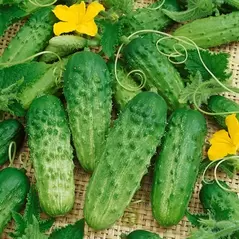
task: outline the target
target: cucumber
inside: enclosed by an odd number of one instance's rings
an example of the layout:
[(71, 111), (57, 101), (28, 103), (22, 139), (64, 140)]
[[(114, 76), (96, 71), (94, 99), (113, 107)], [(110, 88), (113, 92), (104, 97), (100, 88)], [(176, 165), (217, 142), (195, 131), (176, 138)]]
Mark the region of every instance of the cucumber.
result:
[[(238, 111), (239, 113), (239, 104), (236, 103), (236, 102), (229, 99), (223, 96), (217, 95), (213, 96), (211, 96), (208, 101), (208, 107), (209, 111), (213, 113), (232, 112)], [(224, 128), (228, 128), (227, 127), (225, 123), (225, 120), (228, 115), (216, 115), (212, 117), (214, 117), (218, 124)], [(236, 115), (236, 116), (239, 121), (239, 114)]]
[(114, 0), (102, 0), (103, 5), (107, 8), (112, 8), (113, 10), (118, 12), (118, 11), (123, 13), (127, 13), (132, 11), (134, 6), (134, 0), (120, 0), (122, 1)]
[(0, 63), (7, 63), (17, 62), (25, 59), (39, 52), (45, 48), (49, 40), (53, 34), (53, 25), (56, 21), (56, 18), (52, 12), (52, 7), (46, 7), (38, 10), (31, 15), (29, 19), (26, 23), (20, 30), (14, 38), (12, 39), (0, 58)]
[(74, 145), (76, 150), (77, 156), (83, 168), (87, 171), (93, 171), (95, 168), (104, 148), (106, 136), (110, 127), (112, 104), (112, 95), (110, 74), (106, 64), (100, 56), (92, 52), (82, 52), (75, 54), (69, 59), (64, 76), (64, 93), (67, 103), (67, 107), (69, 118), (70, 126), (73, 138)]
[(130, 70), (141, 70), (145, 74), (146, 80), (146, 85), (147, 89), (156, 89), (159, 94), (164, 97), (170, 109), (175, 109), (180, 107), (179, 98), (180, 94), (184, 88), (183, 82), (178, 72), (174, 67), (168, 60), (167, 57), (161, 54), (157, 50), (156, 43), (151, 36), (145, 36), (143, 37), (139, 37), (131, 41), (125, 48), (123, 52), (124, 59), (126, 64)]
[[(239, 201), (237, 193), (231, 192), (226, 191), (223, 189), (214, 181), (213, 183), (208, 184), (204, 184), (202, 188), (201, 189), (199, 196), (204, 209), (217, 221), (222, 221), (226, 220), (231, 221), (239, 221)], [(239, 237), (239, 228), (238, 231), (230, 238), (233, 239), (238, 239)], [(224, 187), (229, 188), (227, 184), (225, 182), (219, 181)]]
[(29, 109), (27, 116), (27, 130), (29, 138), (28, 143), (35, 173), (36, 184), (39, 194), (40, 203), (44, 211), (49, 215), (53, 217), (63, 215), (69, 212), (73, 207), (75, 196), (74, 190), (75, 190), (73, 170), (74, 169), (73, 160), (73, 151), (70, 142), (71, 139), (65, 112), (60, 100), (54, 96), (46, 95), (34, 100)]
[[(192, 22), (186, 24), (176, 29), (173, 34), (175, 36), (183, 36), (188, 38), (195, 42), (199, 47), (206, 48), (213, 47), (232, 42), (239, 40), (239, 11), (236, 11), (229, 14), (209, 17), (208, 18), (198, 19)], [(189, 44), (185, 46), (190, 48)]]
[[(168, 27), (174, 23), (171, 19), (164, 14), (161, 8), (156, 9), (156, 8), (163, 3), (160, 1), (156, 1), (156, 2), (147, 7), (143, 8), (139, 8), (134, 11), (128, 12), (125, 16), (121, 17), (119, 21), (122, 22), (123, 26), (123, 31), (124, 35), (128, 36), (137, 31), (144, 30), (159, 30), (157, 31), (163, 30), (167, 27)], [(179, 8), (178, 4), (176, 0), (165, 0), (164, 7), (165, 8), (169, 10), (178, 10)]]
[(157, 234), (147, 231), (141, 230), (136, 230), (130, 233), (131, 234), (125, 235), (124, 234), (120, 237), (123, 239), (161, 239), (161, 237)]
[(10, 220), (12, 216), (12, 212), (15, 211), (20, 211), (25, 202), (26, 197), (28, 192), (30, 188), (30, 184), (29, 180), (26, 175), (22, 171), (15, 168), (6, 168), (0, 171), (0, 237), (5, 227)]
[[(121, 111), (129, 101), (135, 97), (138, 93), (142, 92), (142, 90), (138, 90), (134, 91), (127, 90), (120, 85), (117, 81), (115, 77), (114, 64), (115, 63), (109, 62), (108, 65), (113, 83), (113, 92), (114, 100), (119, 111)], [(127, 74), (125, 70), (123, 69), (123, 65), (120, 63), (119, 62), (117, 69), (117, 75), (120, 82), (123, 86), (130, 88), (137, 88), (137, 83), (133, 80), (131, 76), (127, 76)]]
[(172, 115), (169, 121), (167, 132), (164, 139), (160, 154), (156, 162), (153, 181), (152, 192), (152, 206), (153, 216), (161, 226), (170, 226), (177, 225), (184, 215), (191, 197), (197, 177), (202, 157), (203, 147), (207, 130), (206, 121), (202, 114), (197, 111), (186, 109), (177, 109)]
[(14, 119), (10, 119), (0, 122), (0, 165), (2, 165), (8, 160), (9, 156), (9, 147), (12, 141), (16, 143), (16, 150), (19, 150), (22, 145), (24, 141), (25, 132), (24, 131), (24, 127), (18, 120)]
[(139, 188), (142, 177), (147, 173), (147, 169), (150, 164), (151, 157), (155, 154), (156, 148), (160, 143), (160, 139), (164, 132), (166, 123), (167, 106), (162, 97), (152, 92), (142, 92), (132, 99), (126, 106), (115, 123), (108, 136), (105, 149), (93, 174), (90, 180), (86, 193), (84, 209), (84, 217), (89, 226), (97, 230), (108, 228), (114, 224), (123, 214), (125, 209), (129, 204), (135, 193)]

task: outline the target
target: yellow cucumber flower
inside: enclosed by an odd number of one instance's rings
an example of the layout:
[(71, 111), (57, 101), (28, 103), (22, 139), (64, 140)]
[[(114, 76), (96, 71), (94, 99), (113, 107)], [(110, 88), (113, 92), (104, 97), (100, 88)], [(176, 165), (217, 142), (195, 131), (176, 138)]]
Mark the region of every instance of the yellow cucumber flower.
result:
[(69, 7), (64, 5), (57, 5), (53, 11), (56, 16), (61, 22), (54, 24), (54, 34), (58, 36), (62, 34), (63, 33), (67, 33), (71, 32), (76, 31), (77, 33), (86, 34), (90, 36), (94, 36), (98, 33), (98, 28), (94, 20), (94, 18), (98, 15), (100, 11), (104, 11), (105, 9), (103, 5), (97, 2), (92, 2), (92, 3), (88, 5), (87, 10), (86, 7), (85, 2), (82, 1), (80, 4), (75, 4)]
[(225, 121), (228, 129), (228, 133), (226, 130), (221, 130), (215, 133), (209, 141), (211, 145), (208, 152), (208, 156), (210, 160), (218, 160), (223, 158), (228, 155), (235, 155), (239, 149), (239, 123), (236, 117), (236, 113), (231, 115), (227, 116)]

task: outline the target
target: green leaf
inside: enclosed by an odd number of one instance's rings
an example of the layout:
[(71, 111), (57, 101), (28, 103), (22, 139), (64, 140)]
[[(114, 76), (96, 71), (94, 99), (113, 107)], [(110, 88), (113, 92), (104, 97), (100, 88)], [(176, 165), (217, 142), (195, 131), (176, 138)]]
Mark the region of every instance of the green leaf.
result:
[(192, 214), (188, 211), (186, 211), (186, 216), (189, 221), (193, 226), (200, 227), (201, 223), (200, 225), (200, 220), (203, 219), (209, 219), (209, 215), (207, 214)]
[[(231, 72), (227, 72), (229, 71), (228, 63), (229, 65), (229, 59), (230, 55), (229, 54), (220, 52), (221, 53), (215, 53), (208, 51), (210, 50), (206, 50), (204, 51), (200, 51), (200, 52), (202, 59), (207, 67), (218, 79), (222, 81), (226, 80), (231, 76)], [(203, 81), (209, 80), (213, 77), (210, 74), (203, 65), (199, 57), (197, 50), (188, 50), (188, 57), (186, 62), (185, 63), (186, 68), (189, 72), (190, 74), (195, 75), (198, 70), (201, 74), (203, 79)]]
[(29, 224), (25, 230), (25, 234), (20, 238), (18, 239), (47, 239), (48, 237), (40, 232), (39, 223), (37, 219), (33, 216), (32, 224)]
[(54, 231), (53, 232), (50, 236), (49, 239), (83, 239), (84, 235), (84, 219), (82, 219), (78, 221), (73, 225), (69, 225), (63, 228), (58, 229)]
[(128, 13), (132, 11), (133, 11), (134, 4), (134, 0), (119, 0), (121, 1), (117, 0), (102, 0), (103, 5), (107, 7), (108, 8), (110, 8), (117, 12), (122, 13)]
[(40, 231), (43, 232), (47, 231), (51, 228), (55, 221), (55, 219), (51, 218), (50, 219), (42, 220), (39, 222)]
[(122, 27), (120, 22), (114, 22), (108, 21), (104, 20), (106, 21), (101, 21), (102, 31), (101, 43), (102, 49), (106, 56), (111, 57), (113, 56), (116, 51), (116, 48), (118, 45), (119, 44), (122, 31), (121, 27)]
[(26, 207), (24, 213), (23, 219), (28, 223), (26, 224), (32, 224), (33, 222), (33, 217), (37, 219), (39, 222), (40, 218), (40, 205), (38, 195), (36, 190), (34, 186), (32, 186), (28, 194)]
[(13, 233), (9, 233), (9, 236), (13, 237), (11, 238), (16, 238), (20, 236), (24, 233), (26, 227), (26, 223), (23, 218), (22, 215), (16, 212), (13, 212), (12, 215), (13, 219), (15, 222), (16, 231)]
[(17, 6), (13, 5), (14, 6), (0, 6), (0, 36), (2, 36), (7, 28), (12, 24), (18, 20), (19, 19), (27, 15), (27, 13)]
[[(195, 100), (198, 106), (201, 106), (201, 104), (207, 104), (207, 100), (211, 97), (210, 96), (225, 92), (226, 91), (224, 87), (220, 86), (214, 79), (208, 80), (210, 81), (203, 82), (202, 76), (201, 76), (200, 72), (197, 72), (195, 76), (191, 76), (190, 81), (191, 79), (191, 83), (188, 83), (188, 84), (181, 93), (180, 95), (179, 102), (183, 104), (188, 103), (194, 103), (194, 94), (195, 96)], [(231, 90), (235, 91), (237, 94), (239, 91), (239, 89), (231, 86), (232, 85), (228, 82), (224, 83), (224, 85)]]

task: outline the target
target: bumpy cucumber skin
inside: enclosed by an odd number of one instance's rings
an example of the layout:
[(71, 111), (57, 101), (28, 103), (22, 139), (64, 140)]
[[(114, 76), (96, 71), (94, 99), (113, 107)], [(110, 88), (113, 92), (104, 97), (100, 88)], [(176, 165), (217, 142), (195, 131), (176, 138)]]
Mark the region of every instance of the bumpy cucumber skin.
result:
[(167, 103), (170, 109), (175, 109), (180, 107), (179, 98), (180, 94), (184, 88), (183, 82), (179, 74), (172, 64), (168, 61), (167, 57), (166, 57), (158, 52), (155, 41), (150, 37), (139, 37), (139, 38), (132, 40), (125, 48), (123, 53), (126, 63), (130, 70), (140, 70), (145, 73), (146, 81), (146, 86), (148, 89), (155, 88), (161, 96), (163, 96)]
[(152, 192), (151, 196), (153, 216), (161, 226), (170, 226), (178, 224), (183, 217), (193, 191), (194, 185), (196, 181), (200, 163), (202, 158), (203, 147), (207, 130), (206, 121), (202, 114), (197, 111), (185, 109), (177, 109), (172, 115), (170, 119), (159, 157), (156, 162), (154, 173)]
[[(224, 220), (237, 221), (239, 220), (239, 200), (236, 192), (228, 192), (219, 187), (219, 186), (215, 181), (212, 183), (208, 184), (204, 184), (200, 192), (199, 197), (204, 209), (211, 212), (211, 216), (216, 219), (214, 220), (220, 221)], [(234, 239), (238, 239), (239, 237), (239, 230), (230, 238)], [(227, 184), (225, 182), (219, 181), (224, 187), (229, 188)]]
[(160, 239), (162, 238), (158, 235), (154, 233), (148, 231), (140, 230), (136, 230), (132, 232), (126, 236), (126, 239)]
[(226, 15), (222, 15), (214, 17), (210, 17), (196, 20), (190, 23), (188, 23), (178, 28), (173, 34), (175, 36), (183, 36), (188, 38), (192, 40), (200, 47), (206, 48), (213, 47), (239, 40), (239, 12), (236, 11)]
[(54, 96), (43, 96), (34, 100), (29, 109), (27, 116), (27, 130), (29, 138), (28, 142), (30, 150), (31, 158), (34, 167), (37, 187), (39, 194), (40, 203), (45, 212), (49, 215), (54, 217), (57, 216), (64, 215), (72, 209), (74, 203), (75, 195), (74, 190), (75, 190), (73, 170), (74, 169), (73, 160), (73, 151), (70, 142), (71, 137), (64, 109), (59, 99)]
[(46, 46), (49, 40), (53, 34), (53, 25), (56, 21), (56, 18), (52, 12), (52, 7), (46, 7), (38, 10), (31, 15), (29, 19), (26, 23), (20, 30), (17, 34), (11, 41), (0, 58), (0, 63), (8, 63), (20, 61), (25, 59), (43, 50)]
[(160, 143), (160, 139), (164, 132), (166, 123), (167, 106), (162, 97), (152, 92), (143, 92), (134, 97), (126, 106), (115, 122), (114, 126), (109, 133), (104, 152), (97, 166), (89, 183), (86, 194), (84, 210), (84, 217), (89, 226), (97, 230), (108, 228), (116, 222), (123, 214), (125, 209), (129, 204), (134, 194), (140, 186), (140, 182), (143, 176), (147, 173), (147, 169), (150, 164), (151, 157), (156, 153), (156, 148)]
[(104, 148), (106, 136), (110, 126), (112, 103), (111, 78), (106, 64), (100, 56), (92, 52), (82, 52), (74, 54), (69, 60), (64, 76), (64, 94), (66, 98), (70, 125), (77, 156), (83, 168), (87, 171), (93, 171), (95, 168)]
[(12, 211), (19, 211), (24, 204), (30, 187), (30, 183), (28, 178), (27, 177), (22, 171), (15, 168), (6, 168), (1, 171), (0, 172), (0, 235), (1, 235), (4, 229), (4, 228), (10, 220), (11, 219)]
[(1, 136), (0, 145), (0, 165), (2, 165), (7, 161), (9, 157), (9, 153), (8, 153), (11, 142), (15, 142), (16, 144), (16, 150), (17, 150), (22, 146), (24, 139), (25, 134), (24, 130), (24, 126), (17, 120), (13, 119), (7, 119), (9, 120), (2, 121), (0, 124), (0, 138)]
[[(213, 113), (231, 112), (235, 112), (235, 111), (239, 112), (239, 104), (236, 103), (236, 102), (229, 99), (223, 96), (217, 95), (213, 96), (212, 95), (208, 101), (208, 109)], [(216, 115), (212, 117), (214, 117), (218, 124), (224, 128), (228, 128), (227, 127), (225, 123), (225, 120), (228, 115)], [(239, 121), (239, 114), (236, 115), (236, 116)]]

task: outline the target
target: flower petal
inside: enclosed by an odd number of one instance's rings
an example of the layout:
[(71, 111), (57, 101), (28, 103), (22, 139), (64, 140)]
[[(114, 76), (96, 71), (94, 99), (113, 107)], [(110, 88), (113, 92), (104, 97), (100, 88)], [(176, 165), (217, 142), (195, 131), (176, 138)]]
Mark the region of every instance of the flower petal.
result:
[(217, 160), (222, 158), (228, 155), (229, 154), (236, 154), (237, 149), (236, 148), (229, 136), (227, 131), (223, 130), (220, 130), (213, 135), (210, 141), (211, 145), (208, 152), (208, 156), (210, 160)]
[(71, 20), (72, 19), (72, 15), (70, 11), (69, 7), (68, 7), (64, 5), (58, 5), (54, 8), (53, 12), (58, 19), (62, 21), (65, 21), (66, 22)]
[(74, 21), (76, 24), (80, 24), (82, 21), (86, 13), (86, 6), (84, 1), (83, 1), (79, 4), (75, 4), (70, 7), (70, 9), (73, 19), (74, 17)]
[(97, 2), (91, 2), (93, 3), (89, 4), (85, 15), (84, 20), (85, 21), (87, 22), (92, 20), (98, 15), (100, 11), (104, 11), (105, 9), (103, 5)]
[(84, 22), (84, 23), (77, 26), (76, 31), (79, 33), (86, 34), (90, 36), (95, 36), (97, 34), (98, 30), (98, 28), (94, 21), (92, 20), (93, 21)]
[(58, 36), (62, 34), (63, 33), (68, 33), (74, 31), (76, 29), (76, 25), (73, 24), (68, 22), (60, 22), (55, 24), (54, 25), (54, 29), (53, 27), (54, 33), (57, 37)]
[(226, 117), (226, 124), (228, 128), (228, 131), (232, 140), (232, 141), (237, 148), (239, 148), (239, 123), (237, 117), (236, 119), (236, 114), (233, 114)]

